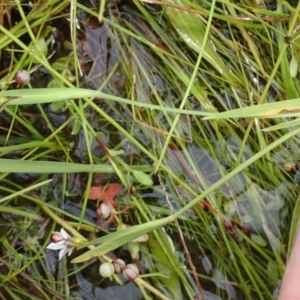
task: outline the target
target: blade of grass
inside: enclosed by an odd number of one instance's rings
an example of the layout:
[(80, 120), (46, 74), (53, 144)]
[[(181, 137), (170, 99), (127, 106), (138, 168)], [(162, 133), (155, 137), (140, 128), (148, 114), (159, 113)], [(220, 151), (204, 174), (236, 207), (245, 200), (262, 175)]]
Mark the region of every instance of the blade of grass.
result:
[[(212, 17), (215, 5), (215, 1), (212, 1), (211, 12), (208, 21), (206, 31), (205, 29), (203, 40), (201, 44), (199, 53), (195, 67), (191, 78), (183, 99), (180, 105), (180, 109), (183, 109), (190, 93), (191, 88), (196, 77), (203, 55), (204, 55), (205, 58), (205, 48), (208, 44), (207, 43), (209, 32), (210, 26), (212, 21)], [(157, 172), (160, 167), (161, 164), (166, 152), (166, 150), (170, 142), (173, 133), (179, 119), (180, 115), (177, 115), (174, 120), (172, 125), (165, 140), (165, 142), (160, 155), (159, 159), (157, 163), (155, 172)], [(173, 20), (184, 20), (188, 19), (187, 16), (178, 16)], [(189, 41), (192, 40), (189, 36), (188, 38)], [(209, 52), (213, 51), (214, 54), (214, 49), (210, 49), (211, 50)], [(211, 63), (215, 64), (214, 59)], [(195, 23), (195, 20), (190, 20)], [(189, 26), (185, 27), (189, 29)], [(201, 32), (199, 36), (202, 36)], [(209, 58), (211, 58), (210, 56), (211, 54), (209, 56)], [(178, 30), (181, 31), (181, 29)], [(185, 13), (187, 12), (182, 12)]]
[[(104, 165), (96, 165), (92, 166), (85, 164), (48, 161), (26, 161), (10, 159), (0, 159), (0, 172), (4, 172), (29, 173), (74, 173), (81, 172), (104, 173), (113, 173), (114, 169), (110, 166)], [(147, 172), (149, 171), (153, 171), (154, 167), (144, 166), (136, 166), (138, 167), (131, 166), (131, 168)]]

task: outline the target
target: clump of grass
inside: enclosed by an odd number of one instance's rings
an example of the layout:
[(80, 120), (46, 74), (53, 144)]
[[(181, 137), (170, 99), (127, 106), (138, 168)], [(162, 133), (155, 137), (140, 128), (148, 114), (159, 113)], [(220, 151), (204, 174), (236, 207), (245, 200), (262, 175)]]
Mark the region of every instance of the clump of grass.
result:
[[(273, 299), (287, 256), (288, 219), (297, 197), (293, 176), (298, 159), (298, 119), (298, 103), (294, 100), (284, 100), (299, 97), (298, 81), (292, 78), (289, 64), (298, 51), (297, 17), (300, 5), (292, 12), (279, 5), (276, 12), (264, 7), (250, 7), (248, 1), (239, 5), (214, 1), (199, 3), (177, 0), (170, 2), (145, 2), (133, 1), (131, 5), (120, 6), (108, 3), (105, 10), (82, 3), (52, 2), (48, 5), (36, 4), (32, 7), (19, 3), (3, 9), (0, 42), (3, 67), (1, 82), (1, 156), (0, 160), (1, 182), (0, 193), (2, 242), (4, 246), (1, 252), (3, 298), (25, 299), (77, 297), (85, 289), (96, 286), (93, 297), (111, 283), (99, 277), (98, 266), (104, 259), (122, 256), (128, 262), (135, 261), (145, 273), (130, 288), (144, 298), (176, 299), (217, 296), (230, 299)], [(95, 205), (87, 199), (98, 172), (104, 174), (105, 183), (120, 182), (124, 188), (117, 205), (119, 210), (128, 205), (134, 207), (124, 215), (116, 215), (115, 225), (103, 232), (96, 225)], [(52, 252), (45, 251), (51, 231), (62, 226), (72, 235), (85, 241), (73, 258), (57, 264)], [(132, 256), (121, 247), (148, 232), (149, 242), (139, 245), (139, 256)], [(29, 70), (33, 79), (25, 88), (13, 82), (13, 76), (20, 68)], [(120, 230), (122, 223), (136, 226)], [(113, 294), (118, 298), (119, 288), (112, 287)], [(121, 284), (120, 277), (114, 276), (114, 282)], [(56, 43), (63, 45), (54, 51)], [(285, 167), (286, 163), (292, 163), (292, 168)], [(17, 22), (10, 22), (10, 18), (17, 18)], [(67, 25), (69, 30), (59, 30)]]

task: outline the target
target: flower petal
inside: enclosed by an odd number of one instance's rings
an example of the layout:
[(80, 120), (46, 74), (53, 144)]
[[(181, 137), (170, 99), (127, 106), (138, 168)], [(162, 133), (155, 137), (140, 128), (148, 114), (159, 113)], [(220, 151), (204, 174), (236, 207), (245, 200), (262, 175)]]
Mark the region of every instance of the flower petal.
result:
[(70, 256), (75, 248), (73, 247), (69, 247), (68, 252), (68, 256)]
[(57, 260), (60, 260), (64, 257), (62, 256), (66, 256), (65, 255), (68, 251), (69, 248), (66, 246), (60, 250), (59, 253), (59, 259)]
[(49, 249), (54, 250), (59, 250), (64, 248), (65, 246), (66, 248), (66, 244), (64, 240), (61, 241), (57, 243), (51, 243), (45, 248)]
[(60, 232), (65, 240), (66, 240), (70, 239), (70, 235), (62, 228), (61, 228)]
[(114, 203), (114, 199), (117, 194), (122, 190), (122, 186), (118, 183), (110, 183), (107, 187), (105, 191), (101, 196), (101, 200), (104, 202), (109, 202)]

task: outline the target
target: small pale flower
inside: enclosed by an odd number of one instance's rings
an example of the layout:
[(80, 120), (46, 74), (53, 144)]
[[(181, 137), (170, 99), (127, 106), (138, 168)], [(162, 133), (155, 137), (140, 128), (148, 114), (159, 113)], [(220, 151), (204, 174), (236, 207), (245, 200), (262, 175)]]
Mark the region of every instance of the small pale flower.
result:
[[(69, 234), (62, 228), (61, 228), (60, 232), (53, 232), (51, 237), (52, 243), (46, 247), (47, 249), (56, 250), (60, 250), (59, 253), (59, 259), (60, 261), (62, 257), (68, 253), (68, 256), (70, 256), (74, 249), (74, 248), (70, 243), (71, 238)], [(61, 237), (62, 238), (57, 238), (57, 237)]]

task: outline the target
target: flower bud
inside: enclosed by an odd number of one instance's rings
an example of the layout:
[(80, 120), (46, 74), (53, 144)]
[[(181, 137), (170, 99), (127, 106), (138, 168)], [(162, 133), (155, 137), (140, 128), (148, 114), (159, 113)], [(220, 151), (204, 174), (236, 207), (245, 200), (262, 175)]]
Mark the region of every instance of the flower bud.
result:
[(118, 274), (122, 273), (126, 265), (124, 261), (124, 260), (117, 258), (119, 259), (114, 260), (112, 263), (114, 267), (114, 271), (117, 275)]
[(85, 242), (79, 237), (73, 237), (67, 241), (67, 244), (72, 247), (77, 248), (82, 244)]
[(122, 273), (125, 279), (130, 280), (135, 280), (139, 275), (139, 271), (136, 265), (134, 264), (127, 264)]
[(64, 239), (61, 233), (59, 232), (53, 232), (51, 235), (51, 242), (56, 244), (57, 243), (63, 240), (64, 240)]
[(105, 262), (100, 265), (99, 272), (102, 277), (106, 278), (112, 276), (114, 273), (114, 268), (112, 263), (110, 262)]
[(27, 84), (28, 82), (29, 84), (30, 78), (30, 73), (28, 71), (24, 70), (20, 70), (18, 71), (17, 71), (14, 78), (16, 83), (17, 83), (23, 86)]
[(106, 219), (110, 216), (111, 212), (111, 211), (110, 207), (106, 204), (105, 203), (101, 203), (98, 207), (96, 211), (97, 216), (101, 219)]
[(135, 260), (139, 259), (140, 248), (139, 243), (133, 242), (129, 242), (131, 243), (128, 243), (125, 247), (129, 252), (131, 256), (132, 259)]

